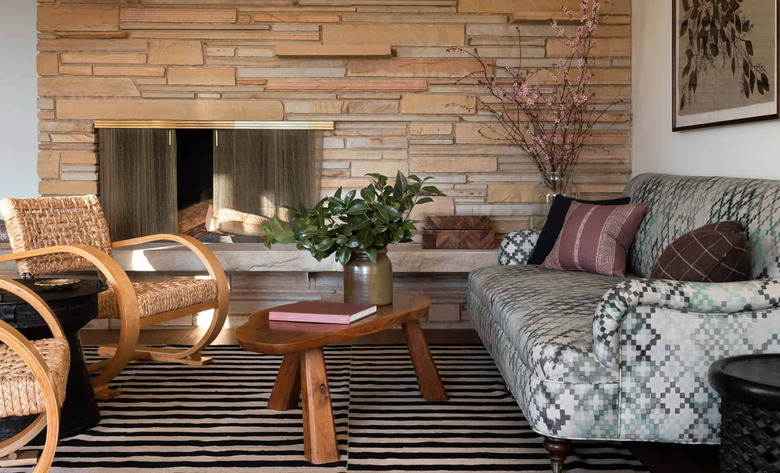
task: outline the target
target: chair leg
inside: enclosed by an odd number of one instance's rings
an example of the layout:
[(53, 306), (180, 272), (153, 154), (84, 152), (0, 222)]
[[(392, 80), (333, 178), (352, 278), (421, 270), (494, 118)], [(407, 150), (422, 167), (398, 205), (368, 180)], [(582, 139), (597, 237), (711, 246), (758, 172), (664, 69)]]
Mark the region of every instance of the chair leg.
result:
[(135, 313), (131, 313), (126, 316), (123, 311), (120, 327), (119, 342), (114, 348), (109, 359), (94, 363), (88, 366), (88, 372), (93, 373), (101, 373), (92, 379), (92, 384), (96, 397), (103, 400), (114, 398), (120, 395), (119, 391), (107, 389), (109, 382), (119, 375), (130, 362), (139, 358), (135, 352), (140, 335), (140, 322), (136, 309)]
[(564, 463), (571, 450), (572, 444), (570, 440), (548, 437), (544, 437), (543, 447), (548, 451), (552, 466), (552, 473), (562, 473), (564, 469)]
[[(229, 304), (229, 294), (226, 281), (223, 289), (221, 286), (218, 292), (218, 304), (214, 311), (211, 323), (199, 341), (189, 348), (183, 349), (176, 349), (164, 347), (153, 347), (139, 346), (135, 347), (135, 357), (152, 360), (198, 366), (209, 364), (214, 360), (207, 357), (203, 357), (201, 351), (212, 343), (221, 332), (228, 314)], [(112, 356), (117, 351), (114, 345), (99, 347), (99, 354), (106, 356)]]

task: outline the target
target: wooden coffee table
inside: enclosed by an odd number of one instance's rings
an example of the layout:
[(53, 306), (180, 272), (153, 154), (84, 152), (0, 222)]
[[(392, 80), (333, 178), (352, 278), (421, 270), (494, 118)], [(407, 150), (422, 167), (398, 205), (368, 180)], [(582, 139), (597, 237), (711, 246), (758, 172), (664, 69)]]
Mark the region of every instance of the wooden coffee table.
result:
[(268, 405), (269, 409), (282, 411), (297, 408), (299, 397), (303, 402), (304, 455), (313, 464), (331, 463), (339, 460), (339, 454), (329, 388), (322, 348), (327, 345), (340, 343), (402, 325), (422, 395), (427, 401), (446, 401), (448, 397), (418, 320), (427, 314), (432, 301), (426, 296), (395, 293), (393, 303), (385, 306), (379, 306), (376, 314), (349, 325), (332, 325), (268, 321), (269, 309), (253, 314), (246, 323), (237, 329), (236, 334), (239, 345), (248, 351), (284, 356)]

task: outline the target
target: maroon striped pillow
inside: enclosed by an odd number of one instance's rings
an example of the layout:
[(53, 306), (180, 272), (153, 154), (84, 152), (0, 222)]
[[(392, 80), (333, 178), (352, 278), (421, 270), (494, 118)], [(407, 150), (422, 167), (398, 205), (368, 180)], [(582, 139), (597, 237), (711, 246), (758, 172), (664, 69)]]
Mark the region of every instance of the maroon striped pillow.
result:
[(649, 205), (646, 203), (612, 206), (595, 205), (572, 202), (561, 231), (553, 249), (541, 266), (545, 269), (580, 271), (625, 278), (626, 257), (638, 227)]

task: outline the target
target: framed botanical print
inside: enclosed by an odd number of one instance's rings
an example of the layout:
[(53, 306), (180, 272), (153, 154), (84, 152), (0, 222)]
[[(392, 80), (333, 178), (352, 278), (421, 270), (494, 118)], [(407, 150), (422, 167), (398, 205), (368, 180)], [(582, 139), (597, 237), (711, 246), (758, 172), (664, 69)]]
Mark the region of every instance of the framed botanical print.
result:
[(778, 49), (779, 23), (778, 0), (673, 0), (673, 69), (673, 131), (778, 118)]

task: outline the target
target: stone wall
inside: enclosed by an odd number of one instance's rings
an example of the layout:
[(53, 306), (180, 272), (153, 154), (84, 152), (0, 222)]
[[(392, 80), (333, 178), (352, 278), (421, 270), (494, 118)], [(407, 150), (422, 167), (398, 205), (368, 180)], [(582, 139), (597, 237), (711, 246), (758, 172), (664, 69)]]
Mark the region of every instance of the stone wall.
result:
[[(537, 225), (545, 207), (532, 202), (531, 189), (540, 180), (532, 165), (515, 149), (485, 139), (477, 133), (487, 115), (467, 112), (451, 104), (473, 105), (474, 80), (455, 85), (455, 80), (474, 69), (474, 64), (448, 47), (475, 47), (496, 66), (514, 64), (521, 52), (528, 67), (549, 68), (556, 57), (565, 53), (549, 24), (550, 17), (560, 17), (560, 4), (576, 8), (577, 0), (211, 0), (207, 2), (180, 0), (39, 0), (38, 25), (40, 192), (44, 195), (98, 193), (98, 161), (93, 119), (316, 120), (335, 120), (337, 129), (326, 134), (323, 167), (323, 189), (363, 186), (366, 172), (393, 174), (398, 170), (433, 176), (447, 195), (428, 207), (429, 213), (490, 214), (497, 233)], [(622, 98), (624, 102), (606, 116), (615, 125), (599, 144), (584, 153), (576, 180), (585, 198), (619, 194), (630, 173), (630, 0), (617, 0), (603, 8), (611, 16), (601, 28), (594, 81), (599, 104)]]

